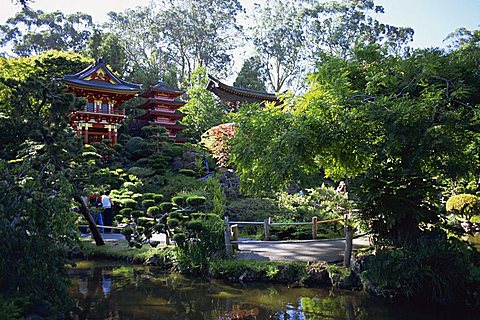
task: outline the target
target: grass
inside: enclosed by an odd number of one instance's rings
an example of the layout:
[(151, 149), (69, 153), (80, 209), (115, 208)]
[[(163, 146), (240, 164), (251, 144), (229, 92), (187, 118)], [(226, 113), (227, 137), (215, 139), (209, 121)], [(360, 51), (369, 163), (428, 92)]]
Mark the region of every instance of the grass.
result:
[(152, 256), (156, 255), (165, 256), (169, 251), (174, 250), (173, 247), (159, 246), (155, 248), (152, 247), (148, 244), (143, 245), (142, 248), (137, 248), (129, 247), (127, 241), (106, 241), (104, 246), (97, 246), (92, 239), (81, 239), (81, 246), (84, 254), (87, 259), (95, 258), (124, 260), (136, 263), (142, 263)]

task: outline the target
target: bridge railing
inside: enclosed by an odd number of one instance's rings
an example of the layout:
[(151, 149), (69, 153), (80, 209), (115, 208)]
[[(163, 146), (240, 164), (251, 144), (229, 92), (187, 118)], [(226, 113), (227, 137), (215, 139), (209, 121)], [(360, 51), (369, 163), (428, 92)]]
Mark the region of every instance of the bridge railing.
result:
[(312, 225), (312, 240), (317, 240), (318, 226), (320, 224), (339, 222), (343, 221), (345, 236), (345, 248), (344, 265), (349, 265), (350, 257), (351, 257), (353, 233), (352, 229), (348, 225), (348, 220), (353, 218), (356, 213), (357, 215), (360, 211), (355, 209), (342, 212), (344, 217), (324, 220), (319, 220), (316, 216), (312, 217), (312, 220), (307, 222), (272, 222), (272, 218), (265, 219), (264, 221), (230, 221), (228, 216), (224, 216), (226, 229), (225, 234), (225, 242), (227, 254), (232, 254), (234, 250), (238, 250), (239, 238), (239, 234), (238, 230), (239, 226), (254, 225), (263, 226), (264, 232), (264, 241), (268, 241), (270, 237), (270, 227), (273, 226), (302, 225)]

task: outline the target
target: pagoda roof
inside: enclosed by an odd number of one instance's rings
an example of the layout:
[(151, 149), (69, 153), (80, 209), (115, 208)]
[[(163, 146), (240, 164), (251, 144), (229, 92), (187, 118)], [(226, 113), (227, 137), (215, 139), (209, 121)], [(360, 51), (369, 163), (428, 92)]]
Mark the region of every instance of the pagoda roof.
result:
[(62, 80), (69, 86), (77, 87), (94, 90), (95, 91), (103, 91), (128, 94), (135, 94), (141, 91), (141, 85), (128, 82), (119, 78), (110, 70), (102, 59), (99, 59), (93, 64), (81, 71), (75, 74), (68, 74), (63, 76)]
[(228, 102), (253, 103), (261, 103), (267, 101), (275, 102), (279, 102), (278, 97), (274, 94), (263, 91), (254, 90), (240, 87), (231, 86), (223, 83), (214, 77), (208, 74), (209, 79), (209, 83), (207, 85), (207, 90), (211, 91), (221, 99)]
[(151, 92), (157, 92), (155, 93), (163, 92), (169, 94), (173, 96), (177, 96), (181, 95), (185, 93), (185, 91), (178, 89), (173, 88), (168, 86), (164, 81), (159, 81), (154, 85), (150, 87), (147, 91), (141, 94), (142, 97), (150, 97)]
[(176, 109), (175, 112), (167, 112), (159, 110), (148, 110), (148, 112), (141, 116), (138, 117), (141, 119), (147, 119), (151, 116), (163, 116), (168, 117), (174, 119), (179, 119), (184, 117), (186, 115)]
[(172, 100), (166, 99), (154, 98), (150, 98), (148, 101), (138, 107), (144, 109), (149, 109), (150, 106), (162, 105), (178, 107), (185, 105), (185, 102)]

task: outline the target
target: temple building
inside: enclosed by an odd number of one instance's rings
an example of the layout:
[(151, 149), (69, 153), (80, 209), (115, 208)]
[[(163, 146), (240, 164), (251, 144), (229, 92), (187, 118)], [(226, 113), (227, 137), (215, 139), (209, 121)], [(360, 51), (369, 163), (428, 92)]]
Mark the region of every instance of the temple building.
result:
[(137, 120), (151, 125), (159, 125), (165, 127), (170, 138), (175, 140), (177, 142), (182, 142), (186, 141), (179, 136), (179, 132), (185, 129), (187, 126), (180, 125), (179, 122), (184, 116), (178, 109), (183, 106), (185, 102), (177, 100), (184, 92), (184, 91), (168, 87), (162, 80), (140, 95), (140, 96), (149, 100), (138, 107), (146, 110), (146, 113), (138, 117)]
[(213, 76), (209, 75), (209, 82), (207, 85), (207, 89), (219, 97), (223, 101), (231, 107), (234, 108), (240, 107), (239, 106), (244, 103), (260, 103), (271, 102), (278, 103), (280, 102), (277, 96), (271, 93), (232, 86), (227, 85), (221, 82)]
[(85, 98), (86, 102), (85, 106), (80, 110), (71, 113), (69, 123), (79, 137), (83, 137), (85, 143), (100, 142), (108, 138), (113, 144), (117, 144), (117, 130), (126, 117), (124, 111), (117, 109), (121, 104), (137, 95), (141, 90), (141, 85), (127, 82), (116, 77), (103, 60), (99, 59), (96, 63), (75, 74), (63, 76), (62, 80), (68, 87), (67, 91), (72, 93), (79, 97)]

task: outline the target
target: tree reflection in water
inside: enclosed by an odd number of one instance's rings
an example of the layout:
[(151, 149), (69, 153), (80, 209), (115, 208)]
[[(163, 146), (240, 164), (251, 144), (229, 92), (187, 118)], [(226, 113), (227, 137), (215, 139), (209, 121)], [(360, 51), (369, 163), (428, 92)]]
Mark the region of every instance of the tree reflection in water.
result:
[(186, 320), (190, 319), (245, 320), (249, 319), (296, 320), (341, 319), (355, 320), (374, 319), (476, 319), (475, 313), (460, 315), (457, 310), (444, 309), (437, 307), (388, 304), (360, 293), (316, 288), (289, 288), (285, 285), (265, 284), (227, 284), (220, 281), (212, 281), (190, 278), (177, 274), (165, 274), (152, 267), (114, 266), (99, 263), (89, 264), (79, 263), (77, 268), (69, 269), (72, 281), (71, 294), (77, 301), (77, 309), (72, 316), (73, 319), (135, 319), (144, 320), (151, 319)]

